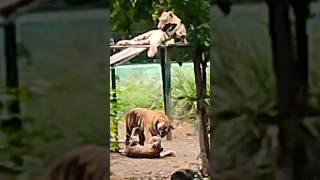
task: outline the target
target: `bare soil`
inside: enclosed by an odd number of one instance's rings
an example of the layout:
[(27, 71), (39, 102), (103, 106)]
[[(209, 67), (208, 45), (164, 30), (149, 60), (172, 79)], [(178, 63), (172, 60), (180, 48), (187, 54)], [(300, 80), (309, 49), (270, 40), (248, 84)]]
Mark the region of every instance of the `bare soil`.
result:
[[(193, 134), (192, 126), (188, 123), (184, 122), (175, 124), (175, 130), (173, 130), (173, 141), (167, 141), (164, 137), (163, 141), (163, 145), (164, 151), (168, 150), (172, 150), (176, 152), (176, 157), (168, 157), (156, 159), (146, 159), (142, 158), (138, 159), (134, 158), (130, 158), (120, 154), (116, 153), (111, 153), (110, 158), (111, 180), (138, 179), (169, 179), (170, 175), (174, 172), (179, 169), (186, 168), (190, 169), (199, 170), (200, 168), (200, 161), (198, 157), (199, 151), (199, 145), (198, 136)], [(120, 125), (119, 132), (124, 132), (124, 128), (123, 125)], [(122, 136), (120, 139), (124, 138)]]

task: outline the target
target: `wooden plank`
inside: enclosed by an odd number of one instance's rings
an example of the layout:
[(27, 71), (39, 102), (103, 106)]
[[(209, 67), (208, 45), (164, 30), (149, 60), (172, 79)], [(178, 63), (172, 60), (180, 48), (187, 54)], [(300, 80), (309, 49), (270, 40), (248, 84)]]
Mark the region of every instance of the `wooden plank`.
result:
[[(110, 45), (110, 49), (116, 49), (131, 48), (148, 48), (151, 46), (149, 45)], [(187, 43), (174, 43), (176, 44), (171, 44), (167, 46), (185, 47), (191, 45)], [(166, 46), (159, 46), (159, 48), (166, 48)]]
[[(161, 68), (162, 76), (163, 90), (164, 106), (165, 112), (171, 122), (173, 121), (171, 110), (171, 68), (171, 62), (170, 55), (167, 47), (162, 49), (160, 49), (160, 54)], [(172, 140), (172, 132), (169, 132), (167, 136), (166, 135), (167, 140)]]
[(110, 57), (110, 65), (112, 66), (118, 64), (116, 63), (121, 63), (129, 60), (134, 58), (144, 52), (148, 48), (127, 48), (123, 50), (114, 54)]

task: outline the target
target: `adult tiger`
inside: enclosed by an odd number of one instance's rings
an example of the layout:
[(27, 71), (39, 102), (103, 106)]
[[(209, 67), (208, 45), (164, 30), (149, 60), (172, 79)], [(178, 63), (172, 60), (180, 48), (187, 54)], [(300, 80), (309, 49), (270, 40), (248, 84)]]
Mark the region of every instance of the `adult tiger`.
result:
[(163, 111), (159, 110), (153, 110), (145, 108), (141, 108), (139, 107), (137, 108), (132, 109), (125, 115), (126, 129), (126, 145), (129, 145), (129, 140), (132, 133), (133, 128), (138, 127), (142, 129), (142, 130), (139, 134), (139, 144), (143, 146), (145, 141), (149, 142), (148, 141), (153, 137), (151, 136), (158, 136), (158, 135), (163, 138), (164, 137), (172, 130), (170, 129), (174, 129), (170, 122), (170, 121)]

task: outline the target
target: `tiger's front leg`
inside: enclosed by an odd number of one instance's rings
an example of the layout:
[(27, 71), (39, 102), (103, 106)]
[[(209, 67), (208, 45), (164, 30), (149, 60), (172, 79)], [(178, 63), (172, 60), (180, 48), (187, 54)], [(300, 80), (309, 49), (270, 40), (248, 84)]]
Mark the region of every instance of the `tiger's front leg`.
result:
[(144, 136), (144, 141), (142, 142), (149, 142), (152, 137), (152, 135), (149, 131), (145, 130), (143, 134)]
[(132, 133), (130, 130), (126, 130), (126, 137), (125, 144), (127, 147), (130, 143), (131, 132)]
[(140, 134), (139, 135), (139, 144), (143, 146), (146, 138), (145, 137), (143, 133), (142, 133)]

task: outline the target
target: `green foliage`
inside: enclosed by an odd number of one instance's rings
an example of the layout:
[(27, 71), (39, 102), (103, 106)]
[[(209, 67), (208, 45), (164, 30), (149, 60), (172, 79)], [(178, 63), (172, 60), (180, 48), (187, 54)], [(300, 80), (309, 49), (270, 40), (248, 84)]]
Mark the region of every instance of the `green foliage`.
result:
[(119, 118), (115, 117), (111, 117), (110, 128), (110, 151), (115, 151), (119, 150), (119, 144), (117, 143), (118, 139), (118, 130), (117, 130)]
[(121, 31), (127, 34), (131, 35), (134, 30), (135, 25), (143, 22), (143, 23), (151, 25), (152, 23), (151, 15), (152, 13), (151, 9), (152, 1), (140, 0), (130, 0), (126, 1), (118, 0), (113, 0), (111, 6), (110, 23), (111, 27), (111, 31)]
[(162, 11), (173, 10), (175, 14), (181, 18), (186, 27), (188, 31), (188, 36), (187, 38), (192, 44), (200, 46), (209, 47), (211, 42), (210, 39), (210, 4), (209, 0), (200, 0), (196, 1), (192, 0), (157, 0), (153, 1), (153, 5), (154, 11), (153, 18), (157, 17)]
[(148, 77), (142, 73), (142, 70), (138, 70), (133, 72), (130, 77), (126, 80), (119, 81), (117, 84), (117, 88), (120, 92), (117, 97), (122, 100), (124, 104), (124, 108), (122, 111), (122, 113), (127, 111), (135, 107), (145, 107), (153, 109), (156, 108), (163, 108), (162, 89), (162, 85), (161, 80), (158, 74), (147, 74)]
[(111, 13), (110, 17), (111, 31), (124, 31), (124, 32), (132, 35), (132, 32), (138, 29), (133, 29), (134, 25), (143, 21), (147, 26), (151, 27), (155, 27), (156, 20), (162, 11), (173, 10), (182, 20), (186, 27), (188, 31), (188, 36), (187, 38), (192, 44), (205, 47), (210, 47), (210, 4), (209, 0), (196, 0), (198, 1), (190, 0), (157, 0), (153, 1), (145, 0), (132, 0), (128, 1), (114, 0), (111, 7)]
[[(266, 35), (267, 31), (266, 27), (259, 25), (263, 18), (261, 15), (262, 11), (260, 8), (256, 13), (246, 13), (234, 15), (230, 15), (229, 20), (216, 16), (213, 20), (215, 28), (211, 31), (218, 37), (224, 41), (219, 41), (219, 45), (211, 55), (214, 60), (214, 69), (213, 73), (214, 79), (214, 108), (216, 119), (229, 120), (243, 116), (252, 121), (265, 119), (268, 120), (275, 116), (275, 88), (274, 79), (271, 61), (269, 61), (270, 56), (264, 53), (270, 49), (268, 43), (260, 43), (268, 40)], [(247, 28), (239, 28), (240, 25), (249, 21), (253, 24), (252, 31), (248, 31)], [(245, 51), (249, 49), (251, 51)]]
[[(179, 120), (188, 120), (195, 124), (196, 124), (196, 104), (197, 100), (196, 93), (196, 88), (195, 81), (192, 69), (179, 69), (174, 72), (174, 77), (172, 81), (172, 98), (173, 106), (175, 114), (175, 118)], [(205, 99), (206, 106), (208, 109), (210, 100), (209, 91), (210, 83), (208, 72), (207, 75), (207, 89)]]
[[(18, 176), (25, 172), (25, 168), (24, 159), (30, 157), (33, 151), (38, 148), (37, 142), (39, 141), (48, 143), (62, 138), (61, 134), (57, 133), (56, 131), (51, 128), (47, 127), (40, 130), (29, 128), (33, 126), (34, 120), (26, 117), (22, 117), (22, 119), (16, 118), (6, 120), (1, 122), (0, 133), (0, 163), (0, 173), (7, 174), (13, 176)], [(23, 122), (23, 126), (21, 128), (17, 128), (15, 124), (19, 123), (19, 121)]]
[(112, 90), (110, 94), (111, 99), (110, 108), (110, 121), (110, 151), (115, 151), (119, 150), (118, 137), (118, 122), (121, 121), (119, 114), (122, 114), (125, 105), (124, 102), (123, 104), (121, 99), (113, 97), (113, 95), (117, 95), (121, 93), (121, 91), (119, 90)]
[[(11, 177), (21, 177), (27, 168), (24, 162), (25, 159), (31, 157), (34, 150), (39, 148), (37, 142), (41, 141), (47, 143), (61, 138), (61, 134), (57, 133), (55, 130), (50, 127), (45, 127), (42, 129), (38, 129), (32, 128), (34, 125), (34, 119), (26, 117), (22, 117), (16, 116), (12, 117), (8, 116), (4, 116), (5, 112), (4, 106), (0, 106), (0, 165), (0, 174), (4, 174)], [(7, 101), (9, 102), (15, 99), (17, 99), (7, 95), (1, 94), (0, 97), (0, 104), (3, 104), (3, 101)], [(12, 91), (16, 92), (16, 90), (12, 89)]]

